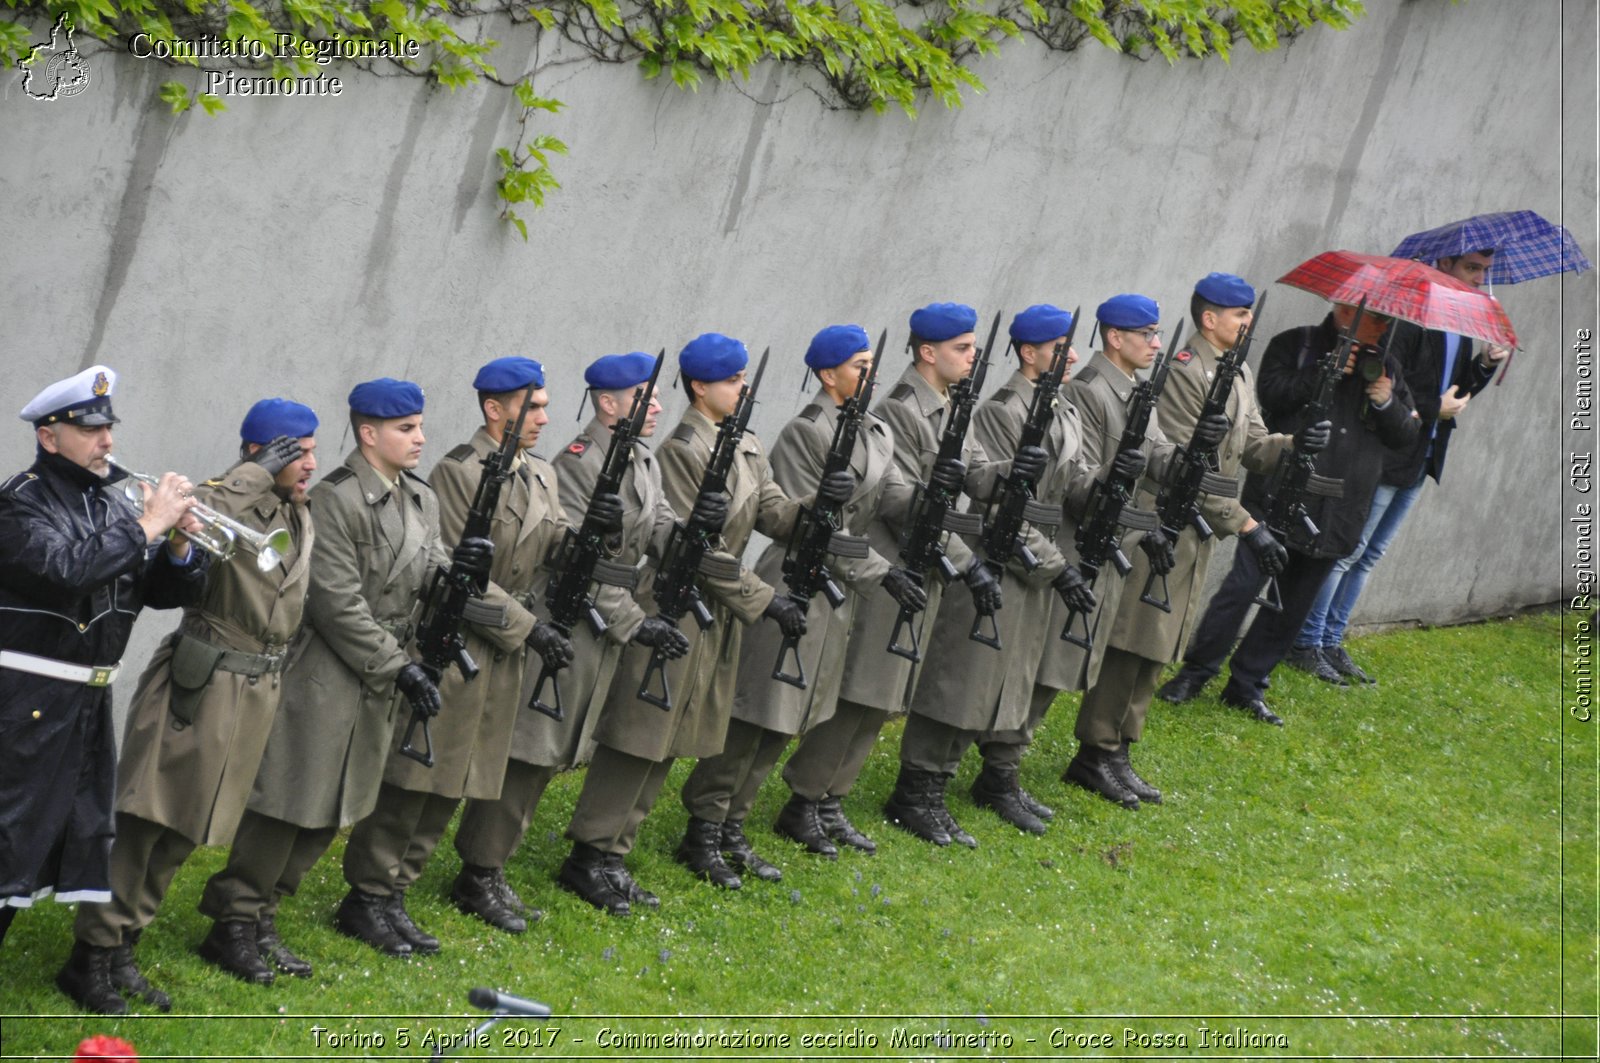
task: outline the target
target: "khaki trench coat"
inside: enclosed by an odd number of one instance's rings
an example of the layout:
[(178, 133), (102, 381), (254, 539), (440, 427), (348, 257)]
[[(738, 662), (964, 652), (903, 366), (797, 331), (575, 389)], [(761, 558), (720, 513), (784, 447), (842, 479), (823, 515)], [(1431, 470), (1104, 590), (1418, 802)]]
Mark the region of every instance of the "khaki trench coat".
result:
[(182, 639), (198, 639), (220, 649), (267, 656), (284, 654), (299, 631), (309, 582), (314, 533), (309, 507), (287, 503), (274, 494), (274, 478), (257, 464), (244, 462), (195, 489), (197, 497), (213, 509), (258, 531), (287, 529), (294, 546), (270, 571), (262, 572), (244, 548), (231, 562), (210, 565), (202, 602), (185, 610), (178, 630), (161, 643), (142, 676), (129, 710), (118, 770), (117, 809), (177, 831), (196, 845), (229, 845), (248, 800), (278, 707), (282, 672), (247, 678), (246, 674), (216, 669), (200, 694), (191, 725), (183, 726), (169, 713), (172, 653)]
[[(737, 577), (723, 578), (702, 571), (697, 582), (715, 621), (705, 632), (687, 615), (679, 626), (691, 644), (687, 655), (665, 666), (673, 705), (667, 712), (636, 697), (652, 651), (648, 647), (628, 646), (624, 650), (596, 730), (595, 739), (613, 749), (659, 763), (678, 757), (707, 757), (722, 751), (732, 704), (742, 627), (760, 620), (776, 591), (738, 561), (753, 530), (777, 540), (786, 540), (799, 513), (799, 504), (787, 497), (774, 481), (760, 441), (748, 431), (739, 442), (728, 478), (729, 509), (717, 560), (737, 567)], [(718, 427), (692, 407), (662, 446), (659, 457), (666, 496), (675, 512), (686, 516), (692, 510)], [(654, 573), (648, 568), (640, 586), (648, 587)]]

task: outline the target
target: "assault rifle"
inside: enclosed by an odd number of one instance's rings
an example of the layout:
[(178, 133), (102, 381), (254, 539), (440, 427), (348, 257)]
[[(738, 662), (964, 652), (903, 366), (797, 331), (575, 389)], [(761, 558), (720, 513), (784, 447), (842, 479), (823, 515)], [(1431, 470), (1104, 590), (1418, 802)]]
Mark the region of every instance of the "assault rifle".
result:
[[(478, 578), (454, 562), (447, 568), (437, 568), (433, 573), (418, 622), (416, 640), (422, 669), (437, 686), (447, 668), (454, 664), (467, 682), (473, 680), (480, 671), (468, 652), (461, 629), (472, 599), (481, 598), (483, 590)], [(489, 538), (500, 495), (519, 450), (522, 427), (532, 404), (534, 386), (529, 385), (514, 423), (503, 432), (499, 448), (482, 459), (483, 470), (465, 520), (460, 539)], [(398, 752), (430, 768), (434, 762), (428, 718), (413, 710)], [(420, 726), (423, 746), (420, 750), (413, 746), (413, 736)]]
[[(943, 550), (942, 539), (947, 530), (974, 534), (981, 531), (981, 516), (959, 513), (955, 508), (961, 490), (950, 491), (930, 483), (921, 485), (902, 540), (900, 556), (904, 567), (926, 585), (928, 573), (936, 571), (946, 585), (960, 575)], [(984, 382), (1002, 315), (997, 311), (986, 343), (969, 374), (949, 388), (949, 405), (935, 462), (962, 459), (968, 427)], [(911, 612), (901, 606), (886, 650), (914, 662), (921, 661), (920, 639)], [(909, 629), (909, 645), (901, 645), (902, 632)]]
[[(1085, 576), (1088, 587), (1092, 589), (1103, 566), (1109, 561), (1124, 577), (1133, 567), (1119, 546), (1124, 529), (1135, 528), (1152, 531), (1156, 526), (1155, 515), (1131, 508), (1131, 503), (1137, 487), (1137, 478), (1123, 477), (1110, 470), (1104, 479), (1097, 483), (1086, 507), (1086, 515), (1077, 532), (1075, 540), (1079, 555), (1078, 568)], [(1169, 342), (1164, 345), (1148, 378), (1135, 385), (1127, 407), (1127, 420), (1115, 453), (1144, 448), (1149, 422), (1162, 392), (1184, 330), (1184, 322), (1180, 320)], [(1087, 614), (1070, 608), (1059, 638), (1087, 650), (1093, 643)], [(1074, 621), (1082, 621), (1082, 635), (1073, 632)]]
[[(1286, 548), (1291, 530), (1302, 530), (1310, 541), (1317, 537), (1320, 530), (1310, 516), (1306, 503), (1307, 496), (1338, 498), (1343, 494), (1343, 479), (1320, 476), (1314, 472), (1316, 455), (1303, 453), (1297, 446), (1282, 453), (1272, 476), (1266, 508), (1268, 529)], [(1365, 312), (1366, 300), (1364, 296), (1357, 306), (1349, 327), (1340, 334), (1333, 347), (1319, 360), (1314, 395), (1304, 409), (1304, 423), (1310, 425), (1328, 419), (1336, 388), (1342, 379)], [(1255, 604), (1276, 612), (1282, 612), (1282, 602), (1276, 576), (1265, 576), (1254, 600)], [(1385, 357), (1394, 331), (1391, 327), (1385, 339), (1380, 355)]]
[[(820, 591), (835, 610), (846, 601), (844, 593), (833, 580), (825, 562), (833, 535), (842, 529), (843, 503), (828, 504), (818, 500), (797, 523), (782, 565), (788, 596), (804, 609), (808, 609), (811, 599)], [(840, 407), (832, 440), (823, 464), (821, 478), (849, 469), (857, 437), (871, 400), (887, 334), (887, 328), (880, 335), (870, 368), (859, 376), (855, 392)], [(798, 650), (799, 636), (784, 635), (772, 675), (773, 679), (804, 689), (807, 684)], [(791, 653), (794, 659), (794, 672), (784, 671), (786, 659)]]
[[(596, 571), (606, 552), (607, 528), (587, 511), (580, 526), (567, 530), (551, 562), (554, 574), (547, 584), (545, 599), (551, 623), (567, 637), (581, 620), (587, 622), (594, 637), (602, 636), (608, 628), (589, 591)], [(611, 425), (612, 438), (591, 496), (619, 493), (636, 442), (639, 438), (649, 413), (652, 397), (666, 355), (663, 347), (648, 380), (635, 390), (629, 414)], [(558, 672), (565, 666), (544, 663), (528, 707), (559, 721), (565, 718)], [(543, 694), (547, 681), (552, 687), (552, 703), (543, 702)]]
[[(998, 500), (991, 500), (980, 542), (987, 563), (999, 574), (1012, 557), (1016, 557), (1030, 573), (1039, 566), (1039, 560), (1026, 545), (1023, 534), (1025, 525), (1031, 522), (1050, 524), (1060, 522), (1060, 508), (1035, 503), (1037, 484), (1031, 479), (1012, 472), (1001, 483)], [(1058, 396), (1068, 365), (1068, 355), (1079, 319), (1081, 306), (1073, 312), (1072, 324), (1064, 341), (1054, 346), (1051, 366), (1036, 381), (1033, 395), (1015, 449), (1041, 446), (1053, 417)], [(969, 637), (998, 650), (1002, 648), (998, 625), (992, 613), (986, 618), (982, 614), (976, 616)], [(986, 619), (991, 631), (982, 631)]]
[[(1193, 527), (1202, 543), (1215, 534), (1200, 510), (1200, 494), (1218, 494), (1230, 497), (1238, 492), (1237, 480), (1220, 475), (1217, 454), (1222, 441), (1209, 447), (1196, 446), (1192, 441), (1179, 450), (1159, 494), (1156, 507), (1163, 533), (1174, 546), (1184, 528)], [(1234, 345), (1219, 358), (1211, 385), (1196, 421), (1197, 425), (1209, 417), (1226, 414), (1234, 384), (1246, 362), (1256, 326), (1264, 309), (1268, 293), (1263, 292), (1254, 308), (1251, 323), (1237, 337)], [(1170, 614), (1170, 591), (1166, 575), (1152, 570), (1139, 600)], [(1152, 593), (1158, 580), (1160, 584), (1160, 598)]]
[[(711, 626), (715, 618), (701, 598), (696, 583), (702, 561), (712, 551), (719, 532), (696, 521), (692, 512), (688, 520), (673, 524), (653, 586), (658, 615), (676, 625), (690, 611), (703, 632)], [(739, 444), (747, 428), (770, 351), (770, 346), (762, 355), (754, 376), (742, 388), (733, 412), (720, 423), (710, 457), (699, 486), (698, 497), (726, 492), (727, 479)], [(652, 651), (637, 697), (667, 712), (672, 708), (665, 670), (666, 658), (658, 645)], [(651, 690), (652, 678), (660, 674), (660, 693)]]

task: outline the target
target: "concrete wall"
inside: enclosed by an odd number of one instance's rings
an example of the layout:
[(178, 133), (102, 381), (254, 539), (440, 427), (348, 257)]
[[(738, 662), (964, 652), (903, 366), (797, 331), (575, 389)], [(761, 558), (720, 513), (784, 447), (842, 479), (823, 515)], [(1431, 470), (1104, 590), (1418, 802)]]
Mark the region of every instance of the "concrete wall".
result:
[[(1132, 62), (1092, 46), (1066, 58), (1015, 42), (978, 70), (990, 89), (953, 113), (931, 103), (918, 120), (827, 111), (795, 73), (764, 67), (748, 82), (683, 93), (625, 67), (573, 62), (523, 30), (501, 28), (503, 70), (539, 63), (538, 89), (570, 106), (540, 124), (572, 147), (556, 164), (564, 188), (530, 219), (527, 245), (496, 218), (492, 146), (510, 141), (516, 116), (503, 93), (433, 91), (416, 81), (331, 68), (347, 81), (339, 99), (232, 99), (224, 116), (170, 116), (155, 94), (171, 71), (81, 42), (93, 70), (91, 89), (68, 101), (33, 102), (7, 72), (0, 97), (0, 191), (10, 252), (0, 263), (0, 410), (17, 410), (43, 383), (101, 360), (121, 371), (119, 454), (139, 468), (209, 475), (228, 464), (242, 411), (264, 394), (291, 394), (320, 410), (329, 465), (347, 445), (342, 400), (354, 381), (389, 373), (426, 386), (434, 456), (471, 431), (471, 372), (493, 355), (531, 353), (549, 366), (556, 413), (546, 454), (574, 429), (581, 365), (600, 352), (678, 346), (704, 329), (724, 331), (776, 350), (756, 428), (768, 439), (799, 406), (800, 351), (818, 326), (853, 319), (902, 343), (907, 310), (935, 298), (969, 301), (985, 316), (1044, 300), (1087, 307), (1126, 289), (1155, 295), (1175, 324), (1195, 279), (1214, 268), (1242, 273), (1263, 287), (1305, 257), (1331, 246), (1386, 253), (1406, 233), (1479, 212), (1529, 207), (1568, 225), (1595, 258), (1595, 2), (1371, 0), (1367, 17), (1346, 33), (1319, 31), (1269, 55), (1237, 51), (1233, 64)], [(1562, 364), (1566, 335), (1594, 318), (1595, 273), (1501, 289), (1524, 346), (1505, 383), (1479, 397), (1465, 416), (1443, 489), (1430, 488), (1363, 602), (1358, 622), (1455, 621), (1558, 598)], [(1321, 318), (1321, 301), (1277, 287), (1265, 333)], [(0, 469), (31, 461), (31, 435), (18, 423), (0, 436)], [(146, 621), (128, 656), (141, 661), (163, 624)]]

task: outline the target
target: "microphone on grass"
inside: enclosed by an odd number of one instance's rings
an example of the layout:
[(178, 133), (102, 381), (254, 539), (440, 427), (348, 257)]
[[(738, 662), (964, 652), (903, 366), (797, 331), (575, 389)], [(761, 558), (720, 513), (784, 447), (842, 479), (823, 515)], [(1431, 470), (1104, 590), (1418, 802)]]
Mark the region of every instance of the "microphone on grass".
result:
[(551, 1008), (547, 1005), (539, 1002), (518, 997), (488, 988), (479, 987), (469, 990), (468, 1000), (471, 1005), (486, 1011), (492, 1011), (507, 1015), (534, 1018), (545, 1018), (551, 1016)]

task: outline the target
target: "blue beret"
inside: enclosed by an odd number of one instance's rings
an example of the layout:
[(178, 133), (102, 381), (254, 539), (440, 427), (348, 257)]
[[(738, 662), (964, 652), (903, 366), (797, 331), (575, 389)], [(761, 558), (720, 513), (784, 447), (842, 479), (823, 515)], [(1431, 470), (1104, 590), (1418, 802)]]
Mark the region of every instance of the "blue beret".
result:
[(977, 322), (977, 312), (971, 307), (957, 303), (934, 303), (912, 312), (910, 319), (910, 330), (914, 335), (933, 342), (941, 342), (975, 330)]
[(1133, 294), (1119, 294), (1105, 301), (1097, 308), (1096, 316), (1103, 326), (1124, 329), (1135, 329), (1157, 324), (1159, 320), (1159, 308), (1156, 302), (1143, 295)]
[(1016, 315), (1010, 326), (1010, 336), (1018, 343), (1038, 344), (1066, 336), (1071, 329), (1073, 321), (1071, 313), (1049, 304), (1037, 304), (1029, 307)]
[(744, 342), (716, 333), (705, 333), (690, 341), (681, 351), (679, 357), (681, 374), (687, 379), (708, 382), (724, 380), (735, 375), (748, 365), (748, 352)]
[(1252, 306), (1256, 298), (1256, 293), (1252, 286), (1236, 275), (1214, 272), (1199, 280), (1195, 287), (1195, 293), (1207, 302), (1223, 308)]
[(537, 361), (522, 356), (508, 356), (493, 360), (482, 367), (475, 377), (473, 386), (478, 391), (488, 393), (510, 393), (532, 385), (536, 389), (545, 387), (543, 366)]
[(280, 436), (299, 438), (313, 436), (319, 423), (316, 415), (310, 407), (290, 400), (279, 398), (268, 398), (256, 402), (247, 413), (240, 427), (240, 439), (245, 443), (265, 444)]
[(650, 376), (656, 361), (655, 356), (642, 352), (633, 352), (628, 354), (608, 355), (597, 359), (585, 370), (584, 379), (588, 387), (601, 390), (615, 390), (634, 387), (645, 382)]
[(386, 419), (398, 418), (421, 413), (424, 407), (424, 392), (416, 383), (384, 377), (359, 384), (349, 393), (348, 402), (351, 411), (364, 416)]
[(871, 342), (865, 330), (858, 324), (828, 326), (817, 333), (813, 338), (804, 357), (805, 365), (814, 370), (833, 368), (843, 363), (856, 354), (871, 349)]

